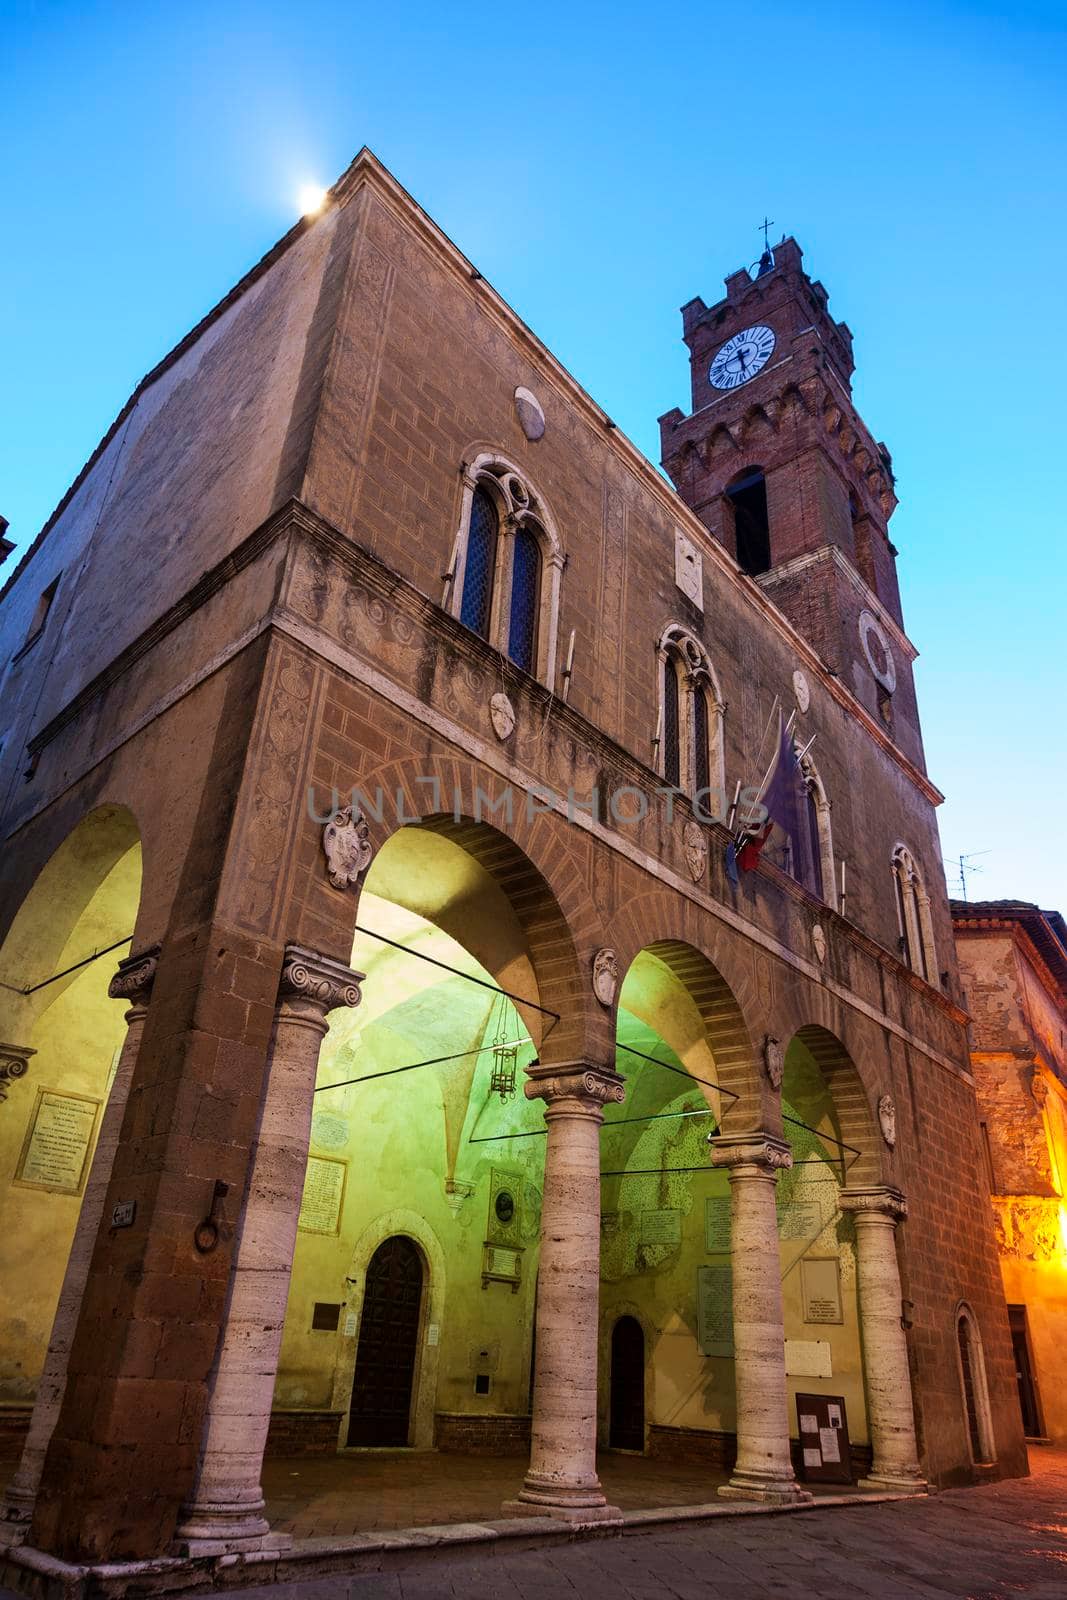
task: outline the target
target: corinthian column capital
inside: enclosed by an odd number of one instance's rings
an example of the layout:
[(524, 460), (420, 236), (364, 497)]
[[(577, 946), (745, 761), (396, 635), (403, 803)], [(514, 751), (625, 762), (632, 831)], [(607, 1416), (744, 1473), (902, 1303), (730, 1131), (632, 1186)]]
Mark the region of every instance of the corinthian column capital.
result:
[(740, 1176), (746, 1167), (767, 1176), (776, 1176), (778, 1171), (792, 1167), (793, 1157), (789, 1145), (783, 1140), (766, 1132), (756, 1131), (737, 1135), (713, 1134), (708, 1139), (713, 1166), (737, 1171)]
[(327, 1012), (343, 1006), (356, 1007), (361, 1001), (361, 985), (365, 975), (329, 958), (294, 944), (288, 944), (285, 949), (278, 996), (279, 1009), (310, 1020), (316, 1018), (324, 1023)]
[(598, 1115), (605, 1104), (622, 1102), (625, 1096), (625, 1083), (621, 1076), (608, 1067), (583, 1061), (545, 1066), (535, 1062), (526, 1068), (525, 1096), (530, 1099), (544, 1099), (550, 1112), (559, 1109)]
[(858, 1221), (864, 1219), (882, 1222), (893, 1227), (908, 1216), (908, 1207), (906, 1198), (900, 1190), (890, 1186), (869, 1186), (840, 1190), (839, 1204), (841, 1211), (852, 1213)]

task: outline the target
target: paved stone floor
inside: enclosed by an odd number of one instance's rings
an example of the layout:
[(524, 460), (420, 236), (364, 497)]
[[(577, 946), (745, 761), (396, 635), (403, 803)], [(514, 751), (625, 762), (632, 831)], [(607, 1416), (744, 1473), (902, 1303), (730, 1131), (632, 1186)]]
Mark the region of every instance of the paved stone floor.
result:
[[(232, 1600), (536, 1600), (797, 1600), (1067, 1600), (1067, 1451), (1034, 1448), (1031, 1478), (880, 1504), (690, 1522), (523, 1548), (413, 1552), (404, 1566), (378, 1573), (339, 1573), (313, 1580), (231, 1591)], [(380, 1529), (499, 1515), (499, 1501), (514, 1489), (523, 1462), (385, 1452), (320, 1462), (276, 1460), (268, 1464), (266, 1483), (275, 1518), (303, 1537), (322, 1538), (369, 1528), (372, 1514)], [(641, 1458), (604, 1457), (601, 1474), (614, 1501), (626, 1509), (711, 1500), (708, 1476), (656, 1467)], [(357, 1489), (360, 1513), (351, 1511)]]
[[(882, 1504), (770, 1516), (740, 1517), (508, 1553), (434, 1560), (391, 1573), (333, 1577), (293, 1587), (292, 1600), (586, 1600), (810, 1600), (1067, 1600), (1067, 1451), (1032, 1450), (1032, 1478)], [(241, 1590), (242, 1600), (279, 1600), (276, 1588)]]
[[(501, 1501), (515, 1495), (521, 1487), (529, 1456), (480, 1457), (401, 1450), (367, 1451), (326, 1458), (272, 1458), (265, 1462), (263, 1483), (271, 1527), (300, 1539), (501, 1518)], [(608, 1453), (601, 1455), (597, 1466), (609, 1501), (624, 1510), (698, 1504), (714, 1499), (716, 1485), (726, 1480), (703, 1469), (671, 1466), (638, 1456)]]

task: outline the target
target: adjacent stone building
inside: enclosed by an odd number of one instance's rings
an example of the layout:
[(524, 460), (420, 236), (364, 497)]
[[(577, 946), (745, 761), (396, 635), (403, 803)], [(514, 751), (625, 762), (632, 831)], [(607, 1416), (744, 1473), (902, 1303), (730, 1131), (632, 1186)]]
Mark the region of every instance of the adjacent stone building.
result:
[(978, 1097), (985, 1153), (1025, 1431), (1029, 1437), (1067, 1441), (1067, 1168), (1067, 928), (1061, 915), (1022, 901), (956, 902), (951, 903), (960, 975), (971, 1020), (971, 1059)]
[[(512, 1508), (586, 1520), (613, 1516), (596, 1477), (597, 1446), (706, 1462), (730, 1494), (790, 1502), (827, 1471), (910, 1491), (1027, 1469), (937, 833), (887, 526), (896, 500), (890, 460), (851, 406), (852, 339), (786, 239), (716, 304), (684, 307), (693, 405), (662, 418), (665, 480), (367, 151), (335, 187), (140, 385), (2, 592), (3, 905), (0, 953), (2, 1397), (31, 1418), (3, 1522), (8, 1542), (80, 1562), (261, 1549), (272, 1539), (259, 1483), (264, 1451), (423, 1447), (529, 1453), (500, 1471)], [(782, 824), (766, 838), (752, 800), (773, 768)]]

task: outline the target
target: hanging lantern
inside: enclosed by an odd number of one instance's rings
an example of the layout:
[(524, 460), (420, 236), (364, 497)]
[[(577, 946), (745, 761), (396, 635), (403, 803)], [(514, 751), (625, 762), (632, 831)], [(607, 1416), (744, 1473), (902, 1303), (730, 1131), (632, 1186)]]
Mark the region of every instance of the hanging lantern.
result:
[(499, 1094), (501, 1101), (506, 1103), (516, 1090), (518, 1044), (508, 1041), (507, 1006), (502, 995), (498, 1003), (493, 1036), (490, 1081), (490, 1092)]

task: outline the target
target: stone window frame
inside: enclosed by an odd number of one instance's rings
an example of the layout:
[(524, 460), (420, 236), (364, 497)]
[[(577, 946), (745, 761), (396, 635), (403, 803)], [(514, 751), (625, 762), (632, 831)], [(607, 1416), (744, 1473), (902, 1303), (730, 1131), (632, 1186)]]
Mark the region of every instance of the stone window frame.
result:
[[(992, 1465), (998, 1459), (988, 1389), (983, 1343), (977, 1318), (970, 1304), (962, 1300), (957, 1303), (953, 1316), (953, 1332), (968, 1448), (973, 1464), (983, 1466)], [(971, 1397), (973, 1401), (979, 1453), (975, 1453), (971, 1431), (966, 1382), (961, 1351), (960, 1329), (963, 1324), (967, 1328), (971, 1370)]]
[(897, 914), (903, 954), (907, 965), (933, 988), (940, 988), (937, 959), (929, 897), (922, 874), (911, 851), (904, 843), (898, 841), (892, 851), (892, 869), (895, 881)]
[(554, 690), (558, 647), (558, 621), (562, 573), (567, 559), (555, 523), (542, 495), (532, 486), (525, 471), (498, 452), (482, 451), (463, 465), (460, 517), (449, 571), (445, 576), (445, 609), (458, 620), (461, 613), (472, 508), (475, 494), (480, 488), (491, 497), (498, 512), (499, 522), (487, 642), (509, 660), (508, 650), (514, 546), (514, 536), (521, 527), (530, 530), (537, 539), (541, 558), (541, 569), (532, 676)]
[(666, 776), (665, 702), (668, 670), (676, 673), (679, 690), (679, 791), (691, 797), (695, 792), (697, 768), (695, 694), (704, 694), (707, 711), (707, 767), (710, 796), (701, 806), (704, 811), (713, 815), (725, 802), (725, 721), (726, 705), (718, 678), (706, 648), (685, 624), (672, 621), (662, 631), (656, 644), (658, 709), (655, 769), (662, 778)]
[(794, 735), (794, 749), (798, 757), (802, 780), (810, 803), (814, 806), (819, 847), (823, 902), (835, 910), (840, 909), (831, 821), (832, 805), (824, 783), (810, 754), (802, 754), (799, 740)]

